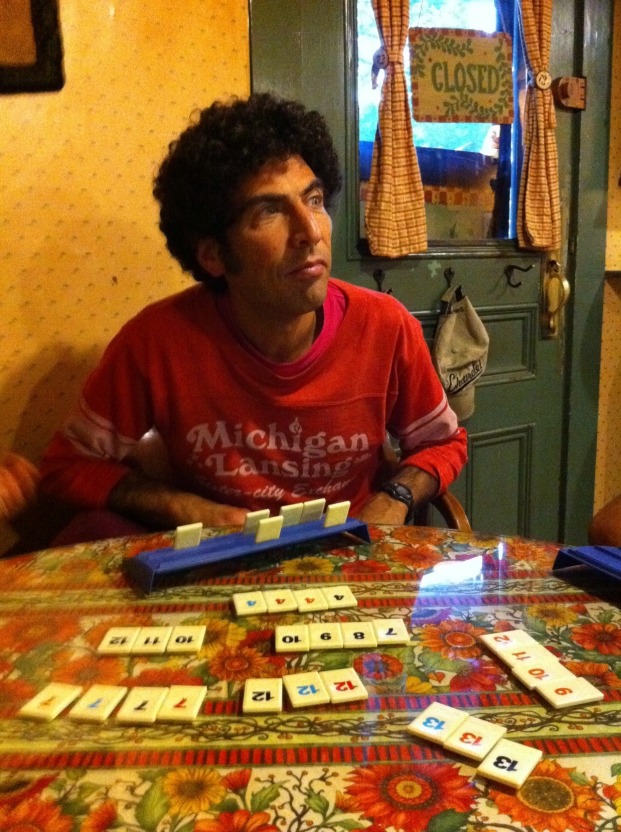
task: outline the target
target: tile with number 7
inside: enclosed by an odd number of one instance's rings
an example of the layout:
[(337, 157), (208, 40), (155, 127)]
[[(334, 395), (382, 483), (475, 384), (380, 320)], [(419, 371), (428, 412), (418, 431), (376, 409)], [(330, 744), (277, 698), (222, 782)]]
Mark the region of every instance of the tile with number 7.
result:
[(518, 788), (522, 786), (542, 757), (542, 751), (525, 745), (502, 738), (494, 747), (491, 752), (478, 767), (477, 773), (487, 778), (511, 787)]
[(196, 685), (173, 685), (169, 689), (165, 699), (157, 713), (156, 721), (177, 722), (191, 722), (197, 717), (207, 692), (207, 687)]
[(278, 713), (283, 710), (282, 695), (283, 686), (281, 678), (250, 678), (245, 681), (242, 707), (243, 713)]
[(503, 737), (507, 730), (505, 727), (487, 721), (473, 716), (469, 716), (443, 743), (444, 748), (475, 760), (479, 761), (484, 759), (498, 741)]
[(465, 722), (469, 715), (467, 713), (435, 701), (430, 705), (410, 723), (406, 726), (406, 730), (414, 735), (435, 743), (442, 744), (459, 726)]
[(331, 703), (336, 704), (346, 702), (359, 701), (368, 699), (368, 693), (357, 673), (353, 668), (345, 668), (345, 669), (325, 671), (319, 673), (328, 691)]

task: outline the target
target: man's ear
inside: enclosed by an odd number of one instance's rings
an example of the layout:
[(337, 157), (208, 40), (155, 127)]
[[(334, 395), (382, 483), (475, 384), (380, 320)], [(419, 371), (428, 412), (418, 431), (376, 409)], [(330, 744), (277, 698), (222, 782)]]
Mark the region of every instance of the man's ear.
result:
[(198, 242), (196, 253), (197, 259), (201, 267), (207, 272), (215, 278), (223, 277), (225, 274), (225, 269), (224, 260), (221, 254), (221, 246), (214, 238), (204, 238)]

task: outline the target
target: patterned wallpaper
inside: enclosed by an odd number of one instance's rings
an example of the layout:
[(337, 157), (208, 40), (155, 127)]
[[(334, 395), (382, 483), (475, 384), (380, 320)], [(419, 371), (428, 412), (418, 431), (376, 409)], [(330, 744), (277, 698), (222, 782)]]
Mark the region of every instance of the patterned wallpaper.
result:
[(61, 0), (60, 11), (65, 60), (66, 83), (61, 92), (0, 96), (0, 281), (0, 449), (12, 448), (36, 460), (73, 402), (84, 377), (108, 341), (124, 321), (149, 302), (183, 288), (190, 281), (169, 257), (157, 225), (157, 209), (151, 193), (151, 179), (170, 141), (185, 127), (192, 111), (217, 99), (250, 91), (247, 0), (185, 0), (181, 3), (159, 0)]
[[(619, 348), (619, 337), (621, 333), (621, 277), (614, 277), (605, 282), (600, 381), (595, 501), (595, 511), (621, 492), (621, 394), (621, 352)], [(612, 85), (610, 124), (609, 168), (606, 262), (606, 270), (621, 272), (621, 2), (616, 0), (614, 11)]]

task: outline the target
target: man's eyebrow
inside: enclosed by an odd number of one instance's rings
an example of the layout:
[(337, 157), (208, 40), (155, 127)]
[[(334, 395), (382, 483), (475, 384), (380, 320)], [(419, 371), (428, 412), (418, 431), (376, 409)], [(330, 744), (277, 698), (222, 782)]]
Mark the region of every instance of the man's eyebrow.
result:
[[(285, 194), (265, 192), (250, 197), (238, 206), (235, 213), (238, 217), (250, 208), (256, 205), (277, 204), (283, 200)], [(301, 196), (305, 197), (317, 189), (324, 190), (324, 182), (319, 178), (315, 178), (301, 191)]]

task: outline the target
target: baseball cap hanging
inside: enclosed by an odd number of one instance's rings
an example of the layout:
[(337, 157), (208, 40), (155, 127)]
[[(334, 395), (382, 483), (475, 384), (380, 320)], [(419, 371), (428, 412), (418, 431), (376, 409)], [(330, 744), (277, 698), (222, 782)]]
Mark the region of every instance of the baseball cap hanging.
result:
[(489, 336), (479, 316), (460, 286), (447, 289), (441, 300), (441, 307), (431, 352), (434, 365), (446, 393), (450, 405), (455, 412), (460, 422), (470, 417), (474, 411), (475, 382), (484, 372), (487, 362), (489, 342)]

